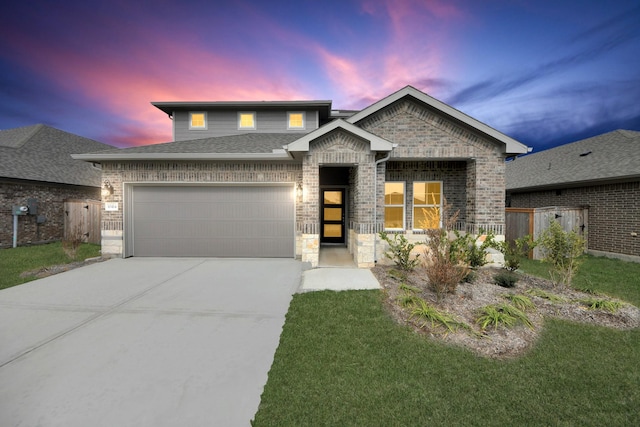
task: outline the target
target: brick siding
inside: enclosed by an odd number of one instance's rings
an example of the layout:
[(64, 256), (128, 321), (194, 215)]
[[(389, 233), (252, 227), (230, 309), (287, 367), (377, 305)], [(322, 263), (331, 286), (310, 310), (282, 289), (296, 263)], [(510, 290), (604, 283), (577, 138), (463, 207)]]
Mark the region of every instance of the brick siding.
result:
[[(13, 224), (12, 205), (25, 205), (30, 197), (38, 200), (38, 211), (37, 215), (18, 216), (18, 235), (17, 244), (22, 245), (51, 242), (62, 240), (64, 232), (64, 199), (87, 199), (100, 200), (100, 188), (56, 184), (21, 182), (0, 182), (0, 248), (13, 247)], [(43, 216), (45, 220), (42, 224), (37, 224), (37, 216)]]
[[(624, 183), (587, 186), (583, 187), (552, 190), (524, 192), (509, 192), (510, 207), (580, 206), (588, 206), (588, 249), (635, 256), (640, 256), (640, 181)], [(632, 233), (638, 234), (633, 237)]]

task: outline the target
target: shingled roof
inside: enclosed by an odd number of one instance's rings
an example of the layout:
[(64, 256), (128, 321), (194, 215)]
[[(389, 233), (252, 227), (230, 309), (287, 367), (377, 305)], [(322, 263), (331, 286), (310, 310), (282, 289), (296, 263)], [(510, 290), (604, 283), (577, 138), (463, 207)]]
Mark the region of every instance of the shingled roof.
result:
[(640, 132), (627, 130), (617, 130), (522, 157), (507, 163), (506, 168), (506, 190), (553, 188), (619, 181), (640, 178)]
[(70, 154), (92, 152), (113, 148), (112, 146), (73, 134), (69, 133), (41, 124), (5, 130), (0, 130), (0, 178), (6, 178), (97, 187), (101, 186), (101, 171), (89, 163), (73, 159)]
[(209, 159), (239, 159), (252, 157), (256, 159), (274, 159), (279, 158), (290, 159), (283, 147), (301, 137), (301, 134), (283, 133), (252, 133), (247, 134), (213, 137), (148, 145), (120, 149), (116, 149), (85, 154), (74, 155), (75, 159), (91, 161), (145, 159), (198, 159), (202, 160)]

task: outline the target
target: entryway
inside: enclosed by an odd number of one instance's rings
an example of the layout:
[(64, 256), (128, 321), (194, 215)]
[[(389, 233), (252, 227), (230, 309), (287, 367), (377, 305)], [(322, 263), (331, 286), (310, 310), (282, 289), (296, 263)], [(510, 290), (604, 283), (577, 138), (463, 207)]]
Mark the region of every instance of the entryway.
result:
[(325, 245), (320, 248), (318, 268), (327, 267), (357, 268), (352, 256), (345, 246), (333, 245)]

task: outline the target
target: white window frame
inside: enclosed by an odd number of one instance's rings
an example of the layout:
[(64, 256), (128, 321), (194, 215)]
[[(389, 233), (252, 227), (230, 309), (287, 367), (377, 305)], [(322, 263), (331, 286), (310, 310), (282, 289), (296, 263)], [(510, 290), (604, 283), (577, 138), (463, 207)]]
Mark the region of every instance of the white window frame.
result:
[(386, 188), (385, 188), (384, 195), (385, 200), (383, 213), (384, 212), (386, 213), (386, 207), (402, 207), (402, 228), (386, 228), (386, 221), (383, 220), (384, 229), (387, 231), (404, 231), (406, 228), (406, 208), (407, 192), (406, 194), (407, 187), (405, 181), (385, 181), (385, 187), (386, 187), (386, 184), (398, 183), (402, 184), (403, 190), (403, 197), (402, 204), (387, 204), (386, 201)]
[[(208, 125), (208, 121), (207, 112), (205, 111), (191, 111), (193, 112), (189, 112), (189, 130), (207, 130), (208, 128), (207, 123)], [(193, 121), (193, 115), (196, 114), (203, 114), (204, 118), (204, 122), (203, 126), (194, 126), (192, 125)]]
[[(287, 129), (290, 130), (305, 130), (306, 128), (306, 113), (303, 111), (291, 111), (287, 112)], [(294, 114), (301, 114), (302, 116), (302, 124), (300, 127), (296, 126), (291, 126), (291, 116)]]
[[(238, 130), (256, 130), (257, 128), (257, 116), (255, 111), (239, 111), (237, 115), (237, 122)], [(251, 127), (245, 126), (241, 126), (241, 119), (242, 115), (252, 115), (253, 117), (253, 126)]]
[[(442, 228), (443, 222), (442, 214), (443, 212), (443, 201), (444, 197), (443, 190), (443, 181), (436, 181), (433, 180), (429, 181), (414, 181), (411, 183), (412, 191), (411, 199), (412, 201), (411, 206), (412, 204), (411, 211), (412, 219), (413, 231), (421, 231), (425, 229), (416, 227), (415, 220), (415, 209), (419, 207), (429, 208), (430, 207), (437, 207), (440, 209), (439, 228)], [(439, 184), (440, 190), (440, 204), (415, 204), (414, 184), (419, 183), (433, 184), (435, 183)]]

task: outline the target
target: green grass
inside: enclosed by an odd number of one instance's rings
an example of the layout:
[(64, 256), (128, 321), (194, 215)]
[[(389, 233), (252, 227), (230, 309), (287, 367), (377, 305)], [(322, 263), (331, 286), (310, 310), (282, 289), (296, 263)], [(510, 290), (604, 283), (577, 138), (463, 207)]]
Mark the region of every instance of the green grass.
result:
[[(572, 284), (573, 289), (587, 289), (622, 299), (640, 308), (640, 263), (625, 262), (620, 260), (585, 255)], [(520, 269), (525, 272), (549, 279), (548, 271), (549, 267), (544, 262), (525, 259), (522, 263)]]
[(79, 247), (77, 255), (74, 260), (70, 259), (63, 251), (61, 242), (48, 244), (4, 249), (0, 249), (0, 290), (34, 280), (34, 277), (26, 278), (21, 278), (20, 274), (24, 272), (59, 264), (63, 264), (75, 261), (83, 260), (87, 258), (96, 257), (100, 255), (100, 245), (90, 244), (83, 244)]
[[(281, 338), (255, 420), (255, 426), (389, 426), (446, 425), (485, 426), (489, 425), (558, 426), (617, 426), (640, 425), (640, 330), (622, 331), (547, 318), (540, 340), (530, 352), (520, 358), (504, 361), (481, 358), (468, 351), (424, 338), (392, 320), (382, 306), (380, 291), (325, 292), (296, 294), (291, 303)], [(618, 276), (614, 273), (605, 277), (600, 289), (635, 303), (640, 299), (640, 289), (636, 277)], [(637, 267), (625, 264), (630, 270)]]

